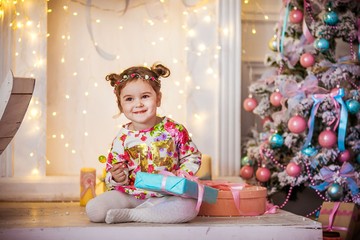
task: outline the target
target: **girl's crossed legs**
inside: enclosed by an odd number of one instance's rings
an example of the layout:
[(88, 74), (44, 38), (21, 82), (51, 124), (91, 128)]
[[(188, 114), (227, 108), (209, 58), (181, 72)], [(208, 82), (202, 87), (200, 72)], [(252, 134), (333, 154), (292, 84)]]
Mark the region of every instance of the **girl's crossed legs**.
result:
[(177, 223), (188, 222), (197, 216), (196, 205), (196, 200), (174, 196), (166, 196), (159, 198), (151, 198), (143, 200), (139, 200), (128, 194), (117, 191), (108, 191), (89, 201), (86, 206), (86, 212), (90, 220), (94, 222), (118, 223), (123, 222), (142, 222), (165, 223)]

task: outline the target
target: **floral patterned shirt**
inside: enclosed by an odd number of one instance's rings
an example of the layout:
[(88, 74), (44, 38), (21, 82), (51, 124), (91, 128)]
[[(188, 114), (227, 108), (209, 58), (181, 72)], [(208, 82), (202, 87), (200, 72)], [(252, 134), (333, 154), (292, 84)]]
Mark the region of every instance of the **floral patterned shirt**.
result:
[(109, 154), (107, 160), (106, 172), (110, 170), (112, 164), (120, 162), (125, 163), (128, 168), (128, 180), (126, 184), (119, 184), (112, 180), (110, 172), (108, 172), (105, 181), (109, 190), (116, 190), (130, 194), (140, 199), (152, 197), (159, 197), (164, 196), (159, 193), (136, 188), (134, 185), (137, 172), (157, 173), (163, 171), (168, 171), (176, 174), (177, 170), (187, 171), (192, 176), (198, 171), (201, 163), (201, 154), (193, 142), (184, 126), (167, 117), (163, 117), (162, 121), (149, 129), (138, 131), (128, 130), (129, 123), (124, 125), (114, 140)]

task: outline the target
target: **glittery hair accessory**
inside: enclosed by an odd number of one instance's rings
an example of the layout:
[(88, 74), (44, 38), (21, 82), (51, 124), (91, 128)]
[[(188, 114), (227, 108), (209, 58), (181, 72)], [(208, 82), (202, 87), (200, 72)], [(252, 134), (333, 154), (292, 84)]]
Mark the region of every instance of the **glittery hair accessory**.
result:
[(160, 80), (157, 78), (152, 76), (152, 77), (146, 74), (144, 75), (143, 76), (137, 73), (133, 73), (128, 75), (126, 74), (125, 73), (122, 77), (122, 79), (116, 82), (116, 85), (118, 85), (130, 79), (136, 79), (134, 78), (139, 79), (150, 80), (155, 82), (160, 85)]

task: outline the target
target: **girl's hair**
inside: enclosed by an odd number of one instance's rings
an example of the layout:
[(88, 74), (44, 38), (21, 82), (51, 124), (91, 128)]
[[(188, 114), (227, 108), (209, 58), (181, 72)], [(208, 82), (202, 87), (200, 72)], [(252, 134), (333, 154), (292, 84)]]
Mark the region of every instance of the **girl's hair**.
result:
[(122, 112), (120, 101), (120, 95), (121, 91), (126, 85), (126, 84), (135, 80), (140, 79), (149, 83), (156, 93), (157, 95), (160, 94), (161, 83), (159, 77), (166, 78), (170, 76), (170, 70), (166, 67), (159, 63), (155, 63), (149, 68), (142, 66), (137, 66), (131, 67), (125, 70), (119, 74), (114, 73), (107, 75), (105, 79), (110, 82), (110, 83), (114, 88), (114, 92), (117, 98), (117, 102), (120, 112)]

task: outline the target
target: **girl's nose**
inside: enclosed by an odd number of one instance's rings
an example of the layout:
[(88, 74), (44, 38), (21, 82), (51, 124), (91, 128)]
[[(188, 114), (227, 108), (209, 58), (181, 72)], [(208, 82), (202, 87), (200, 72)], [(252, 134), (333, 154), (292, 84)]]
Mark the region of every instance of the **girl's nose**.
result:
[(141, 100), (139, 100), (137, 101), (135, 106), (138, 107), (140, 107), (144, 106)]

